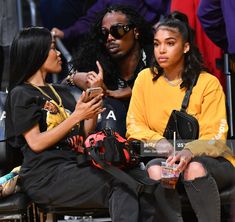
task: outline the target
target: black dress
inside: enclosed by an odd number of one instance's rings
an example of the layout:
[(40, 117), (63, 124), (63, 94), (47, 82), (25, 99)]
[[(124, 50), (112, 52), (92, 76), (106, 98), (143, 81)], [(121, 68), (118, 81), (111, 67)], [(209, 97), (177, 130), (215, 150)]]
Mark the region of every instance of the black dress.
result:
[[(113, 221), (124, 222), (138, 222), (140, 208), (138, 195), (127, 187), (127, 185), (122, 184), (100, 169), (86, 165), (82, 166), (77, 163), (77, 155), (73, 148), (69, 142), (71, 138), (78, 136), (82, 144), (82, 124), (78, 132), (78, 127), (70, 132), (63, 140), (51, 147), (39, 153), (33, 152), (28, 145), (22, 135), (26, 131), (33, 127), (35, 124), (39, 124), (40, 130), (45, 131), (53, 121), (48, 121), (49, 116), (56, 112), (56, 108), (47, 104), (51, 100), (42, 94), (39, 90), (28, 84), (24, 84), (15, 88), (11, 91), (8, 103), (7, 116), (7, 135), (12, 146), (21, 148), (24, 158), (20, 174), (22, 182), (23, 188), (34, 202), (41, 204), (48, 204), (54, 206), (90, 208), (109, 207)], [(61, 86), (55, 86), (55, 89), (62, 99), (63, 105), (67, 113), (72, 112), (75, 106), (75, 100), (69, 92)], [(41, 87), (52, 99), (58, 103), (57, 99), (48, 87)], [(140, 217), (145, 217), (142, 221), (152, 221), (151, 215), (146, 217), (143, 212)], [(144, 171), (136, 169), (138, 174), (146, 176)], [(143, 206), (143, 209), (149, 209), (150, 206)]]

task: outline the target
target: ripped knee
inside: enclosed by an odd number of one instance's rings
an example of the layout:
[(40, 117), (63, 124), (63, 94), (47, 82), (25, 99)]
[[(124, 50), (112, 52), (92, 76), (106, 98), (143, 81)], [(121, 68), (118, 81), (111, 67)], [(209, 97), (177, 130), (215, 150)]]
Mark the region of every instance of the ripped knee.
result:
[(197, 179), (195, 178), (203, 177), (207, 175), (207, 171), (206, 170), (202, 164), (198, 162), (191, 162), (191, 164), (190, 162), (184, 172), (184, 179), (185, 181), (192, 180)]
[(150, 178), (154, 180), (160, 180), (161, 178), (161, 166), (157, 165), (151, 165), (153, 166), (149, 166), (147, 169), (147, 172)]

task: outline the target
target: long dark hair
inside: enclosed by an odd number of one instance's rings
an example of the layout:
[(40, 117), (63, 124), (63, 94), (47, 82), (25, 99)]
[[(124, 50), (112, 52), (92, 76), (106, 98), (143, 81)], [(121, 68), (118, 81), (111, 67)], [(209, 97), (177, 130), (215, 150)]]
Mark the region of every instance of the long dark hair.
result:
[(43, 64), (47, 58), (51, 46), (52, 38), (50, 31), (48, 29), (40, 27), (30, 27), (24, 29), (17, 34), (13, 41), (11, 46), (10, 57), (10, 78), (9, 89), (11, 89), (15, 86), (23, 83), (37, 71)]
[(90, 32), (85, 43), (81, 46), (79, 51), (77, 53), (74, 58), (74, 65), (77, 70), (82, 71), (90, 71), (92, 70), (97, 71), (95, 60), (99, 60), (104, 70), (104, 82), (108, 84), (112, 89), (112, 84), (116, 85), (115, 84), (119, 75), (119, 70), (115, 63), (113, 59), (109, 54), (106, 49), (103, 41), (100, 34), (101, 30), (103, 17), (108, 13), (115, 12), (119, 12), (125, 15), (129, 23), (130, 23), (139, 30), (139, 37), (138, 42), (143, 50), (147, 45), (152, 45), (153, 39), (153, 34), (152, 30), (151, 25), (147, 23), (143, 17), (138, 14), (133, 8), (126, 5), (112, 5), (99, 14), (97, 19)]
[[(198, 77), (201, 72), (205, 69), (200, 51), (199, 50), (196, 46), (194, 42), (194, 34), (193, 30), (189, 27), (188, 19), (186, 15), (180, 12), (176, 11), (174, 11), (169, 15), (164, 18), (155, 28), (155, 34), (159, 29), (161, 27), (167, 27), (171, 28), (176, 29), (181, 33), (184, 43), (188, 42), (190, 47), (189, 52), (185, 53), (184, 60), (184, 68), (182, 74), (182, 82), (180, 86), (182, 88), (187, 88), (192, 84), (192, 80), (196, 77)], [(152, 72), (154, 76), (153, 80), (158, 80), (159, 76), (163, 75), (163, 70), (157, 62), (155, 58), (153, 60), (153, 64), (151, 68), (151, 72)], [(156, 69), (157, 67), (157, 71), (156, 73)]]

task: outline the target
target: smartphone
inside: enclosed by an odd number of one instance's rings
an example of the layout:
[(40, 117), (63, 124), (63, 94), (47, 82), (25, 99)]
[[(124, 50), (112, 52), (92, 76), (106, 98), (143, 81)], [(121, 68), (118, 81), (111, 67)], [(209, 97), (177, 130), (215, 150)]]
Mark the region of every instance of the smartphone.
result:
[(95, 97), (103, 93), (103, 89), (100, 87), (95, 87), (91, 88), (88, 88), (85, 92), (85, 97), (84, 101), (87, 102), (88, 102), (94, 98)]

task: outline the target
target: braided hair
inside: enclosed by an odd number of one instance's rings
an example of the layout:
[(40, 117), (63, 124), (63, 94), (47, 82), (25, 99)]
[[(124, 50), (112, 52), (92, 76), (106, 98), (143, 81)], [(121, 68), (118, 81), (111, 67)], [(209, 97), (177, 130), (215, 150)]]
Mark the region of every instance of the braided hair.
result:
[(82, 72), (87, 72), (93, 70), (97, 72), (96, 61), (97, 60), (100, 62), (104, 72), (104, 83), (108, 85), (110, 89), (115, 89), (117, 81), (119, 75), (119, 69), (116, 64), (114, 59), (110, 56), (105, 47), (105, 44), (102, 39), (100, 34), (101, 34), (102, 21), (104, 17), (107, 13), (115, 12), (119, 12), (125, 15), (129, 23), (138, 29), (139, 33), (139, 37), (138, 41), (140, 45), (140, 47), (144, 49), (148, 45), (152, 45), (153, 39), (153, 34), (152, 30), (151, 25), (147, 23), (143, 17), (131, 7), (126, 5), (112, 5), (104, 10), (98, 17), (89, 34), (86, 41), (82, 45), (74, 57), (74, 68)]

